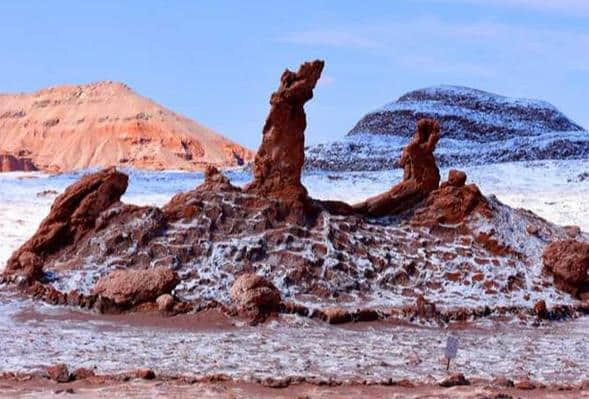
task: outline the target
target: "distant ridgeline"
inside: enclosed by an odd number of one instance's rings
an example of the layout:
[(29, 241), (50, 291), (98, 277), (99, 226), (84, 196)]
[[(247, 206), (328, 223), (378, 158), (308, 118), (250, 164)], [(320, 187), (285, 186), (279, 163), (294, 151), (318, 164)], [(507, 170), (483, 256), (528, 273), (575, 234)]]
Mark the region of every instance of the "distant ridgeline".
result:
[(306, 167), (312, 169), (339, 170), (378, 170), (398, 167), (398, 159), (402, 148), (413, 134), (417, 120), (427, 117), (437, 119), (441, 124), (442, 136), (436, 152), (437, 159), (441, 166), (491, 163), (524, 160), (557, 159), (576, 159), (589, 157), (589, 133), (572, 121), (552, 105), (544, 101), (510, 98), (469, 88), (452, 86), (439, 86), (409, 92), (394, 102), (364, 116), (342, 140), (330, 143), (311, 146), (306, 149)]

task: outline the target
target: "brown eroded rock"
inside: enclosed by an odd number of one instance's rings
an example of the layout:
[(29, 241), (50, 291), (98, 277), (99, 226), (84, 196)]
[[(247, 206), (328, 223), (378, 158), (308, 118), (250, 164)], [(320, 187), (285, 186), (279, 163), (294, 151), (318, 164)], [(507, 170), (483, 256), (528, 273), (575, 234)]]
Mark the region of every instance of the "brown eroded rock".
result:
[(514, 387), (519, 390), (533, 390), (537, 388), (536, 384), (528, 378), (525, 378), (521, 380), (514, 383)]
[(54, 381), (60, 383), (66, 383), (70, 381), (72, 376), (69, 372), (67, 365), (60, 363), (47, 368), (47, 373), (49, 378)]
[(304, 110), (304, 104), (313, 97), (313, 90), (320, 77), (325, 62), (317, 60), (302, 64), (297, 72), (285, 70), (281, 77), (281, 83), (279, 89), (273, 93), (270, 100), (271, 108), (263, 129), (262, 142), (256, 155), (253, 170), (254, 180), (246, 187), (244, 191), (275, 198), (288, 202), (301, 203), (307, 201), (307, 191), (301, 182), (301, 173), (304, 161), (304, 133), (306, 126), (306, 118)]
[(163, 312), (171, 311), (174, 307), (175, 301), (172, 295), (168, 294), (162, 294), (157, 298), (156, 302), (160, 311)]
[(348, 310), (347, 312), (344, 308), (334, 307), (330, 307), (323, 310), (323, 312), (325, 319), (329, 324), (340, 324), (349, 322), (353, 320), (352, 315)]
[(589, 243), (582, 242), (570, 239), (572, 240), (555, 241), (547, 245), (544, 251), (543, 258), (544, 267), (546, 271), (553, 274), (555, 285), (560, 289), (576, 296), (581, 293), (589, 290), (589, 279), (588, 275), (589, 267)]
[(467, 178), (467, 176), (465, 172), (454, 169), (451, 169), (449, 172), (447, 181), (441, 184), (441, 188), (443, 188), (447, 186), (457, 187), (461, 187), (465, 185)]
[(491, 381), (491, 385), (497, 387), (509, 388), (513, 388), (515, 383), (511, 380), (504, 376), (498, 376)]
[(205, 170), (204, 176), (205, 180), (202, 185), (198, 187), (199, 190), (216, 191), (239, 191), (239, 188), (231, 185), (230, 180), (219, 171), (215, 166), (209, 165)]
[(236, 305), (240, 314), (250, 319), (255, 323), (264, 321), (268, 315), (278, 311), (280, 307), (281, 299), (279, 291), (272, 283), (257, 275), (252, 273), (247, 273), (238, 277), (233, 284), (231, 288), (231, 298)]
[(152, 380), (156, 378), (155, 372), (153, 370), (146, 368), (140, 368), (142, 369), (137, 369), (134, 374), (136, 378), (147, 380)]
[(438, 315), (435, 304), (427, 300), (423, 295), (419, 295), (416, 300), (416, 306), (415, 310), (416, 312), (416, 316), (425, 319), (433, 319)]
[(38, 169), (34, 164), (30, 158), (21, 157), (9, 154), (0, 154), (0, 172), (26, 171), (37, 171)]
[(526, 229), (527, 233), (534, 236), (538, 234), (540, 230), (538, 226), (533, 224), (528, 224), (526, 227)]
[(128, 184), (128, 177), (112, 168), (87, 175), (66, 189), (64, 193), (57, 197), (51, 208), (49, 215), (42, 221), (36, 233), (10, 257), (6, 265), (5, 274), (22, 274), (29, 278), (38, 279), (41, 274), (44, 261), (46, 257), (71, 245), (75, 245), (79, 240), (95, 227), (96, 221), (101, 213), (119, 201)]
[(172, 270), (165, 267), (157, 267), (157, 268), (141, 270), (140, 269), (116, 270), (101, 278), (97, 281), (93, 288), (93, 293), (112, 300), (116, 305), (123, 306), (131, 306), (156, 300), (159, 296), (170, 292), (179, 283), (179, 276)]
[(571, 238), (576, 238), (581, 234), (581, 230), (579, 226), (571, 225), (567, 226), (564, 226), (563, 228), (567, 235)]
[(0, 139), (0, 149), (15, 155), (23, 153), (39, 169), (52, 172), (60, 172), (92, 167), (125, 166), (148, 169), (166, 169), (203, 170), (208, 163), (221, 167), (245, 164), (253, 159), (253, 152), (190, 119), (176, 113), (136, 93), (125, 84), (109, 81), (104, 81), (82, 85), (64, 85), (43, 89), (32, 93), (0, 94), (0, 124), (2, 128)]
[(538, 318), (543, 319), (547, 318), (548, 314), (548, 312), (546, 304), (544, 300), (538, 300), (534, 305), (534, 311)]
[(352, 206), (359, 212), (374, 216), (380, 216), (399, 213), (411, 208), (425, 198), (429, 193), (438, 188), (440, 179), (439, 171), (433, 153), (439, 139), (440, 128), (438, 123), (431, 119), (420, 119), (417, 124), (417, 130), (412, 140), (405, 148), (401, 157), (400, 163), (404, 170), (403, 181), (386, 192), (370, 198)]
[(73, 378), (76, 380), (83, 380), (92, 377), (94, 377), (96, 374), (94, 370), (82, 367), (76, 369), (73, 373)]
[(442, 387), (450, 388), (448, 387), (461, 386), (469, 385), (472, 383), (466, 379), (462, 373), (454, 373), (452, 374), (441, 381), (438, 383)]
[(440, 223), (453, 224), (461, 223), (470, 215), (474, 213), (479, 213), (490, 218), (492, 211), (486, 199), (475, 184), (469, 184), (459, 187), (448, 185), (434, 191), (427, 198), (422, 207), (416, 210), (415, 214), (410, 223), (416, 225), (435, 225)]

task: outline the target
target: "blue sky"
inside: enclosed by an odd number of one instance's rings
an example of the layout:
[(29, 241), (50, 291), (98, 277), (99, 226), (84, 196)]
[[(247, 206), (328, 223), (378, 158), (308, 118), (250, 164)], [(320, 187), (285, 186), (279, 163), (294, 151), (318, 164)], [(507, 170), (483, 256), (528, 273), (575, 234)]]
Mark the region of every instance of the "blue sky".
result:
[(314, 98), (307, 106), (308, 121), (307, 142), (314, 143), (342, 137), (363, 114), (397, 98), (406, 91), (437, 84), (459, 84), (512, 96), (538, 98), (551, 102), (584, 127), (589, 128), (589, 0), (461, 0), (315, 1), (299, 0), (290, 2), (250, 1), (22, 1), (0, 2), (0, 92), (30, 91), (55, 84), (113, 80), (125, 82), (138, 92), (178, 112), (187, 115), (237, 141), (254, 148), (258, 146), (270, 94), (277, 87), (280, 74), (285, 67), (296, 68), (302, 61), (318, 58), (326, 60), (326, 68)]

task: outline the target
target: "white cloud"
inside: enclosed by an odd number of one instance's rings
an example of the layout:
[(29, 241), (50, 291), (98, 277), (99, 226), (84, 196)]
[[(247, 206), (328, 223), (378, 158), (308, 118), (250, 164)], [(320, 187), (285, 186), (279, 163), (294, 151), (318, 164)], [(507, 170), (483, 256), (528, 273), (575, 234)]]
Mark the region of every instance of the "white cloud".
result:
[(296, 44), (353, 48), (375, 55), (392, 58), (398, 64), (427, 71), (437, 71), (452, 70), (473, 76), (488, 77), (496, 75), (497, 71), (525, 73), (526, 70), (538, 70), (553, 67), (555, 71), (589, 71), (589, 30), (582, 32), (564, 29), (547, 29), (530, 26), (513, 25), (482, 20), (464, 23), (449, 22), (436, 17), (427, 16), (406, 20), (392, 21), (387, 27), (356, 27), (345, 29), (325, 29), (291, 33), (281, 38), (282, 41)]

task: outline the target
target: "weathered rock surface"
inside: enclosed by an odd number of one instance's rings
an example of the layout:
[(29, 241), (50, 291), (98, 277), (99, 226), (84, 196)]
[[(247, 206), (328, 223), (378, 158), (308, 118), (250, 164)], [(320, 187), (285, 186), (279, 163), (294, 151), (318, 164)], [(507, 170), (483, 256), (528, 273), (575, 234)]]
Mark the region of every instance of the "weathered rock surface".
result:
[(155, 301), (159, 297), (164, 294), (168, 294), (179, 282), (178, 275), (172, 270), (166, 267), (158, 267), (152, 269), (116, 270), (98, 280), (93, 289), (93, 294), (100, 295), (113, 301), (116, 305), (123, 306), (131, 306), (147, 302)]
[(94, 228), (99, 215), (118, 201), (127, 188), (128, 177), (114, 169), (108, 169), (101, 172), (85, 176), (79, 181), (71, 186), (61, 195), (57, 198), (51, 208), (50, 213), (42, 222), (34, 236), (29, 240), (8, 260), (5, 271), (9, 273), (17, 273), (22, 274), (29, 278), (39, 278), (42, 271), (43, 263), (52, 255), (69, 246), (74, 245), (83, 237)]
[(253, 159), (253, 152), (190, 119), (177, 114), (134, 92), (124, 84), (106, 81), (86, 85), (58, 86), (26, 94), (0, 94), (0, 152), (30, 159), (23, 165), (28, 167), (32, 165), (41, 170), (53, 172), (67, 171), (92, 167), (125, 166), (146, 169), (168, 169), (201, 170), (208, 164), (219, 166), (234, 166), (246, 163)]
[(136, 378), (147, 380), (152, 380), (156, 378), (155, 372), (152, 370), (147, 368), (144, 368), (136, 370), (134, 374)]
[(270, 100), (271, 108), (263, 129), (262, 142), (256, 155), (253, 170), (254, 180), (245, 188), (246, 192), (262, 196), (269, 196), (294, 205), (307, 201), (307, 191), (301, 182), (301, 175), (304, 162), (304, 132), (306, 128), (306, 118), (303, 105), (313, 97), (313, 90), (321, 75), (324, 65), (324, 61), (316, 61), (304, 63), (296, 73), (288, 70), (282, 74), (279, 89), (273, 93)]
[(454, 169), (450, 169), (448, 177), (448, 180), (442, 184), (441, 188), (443, 188), (447, 186), (460, 187), (464, 186), (466, 182), (467, 178), (467, 176), (465, 172)]
[(0, 154), (0, 172), (4, 172), (25, 171), (27, 172), (32, 171), (37, 171), (38, 169), (34, 164), (30, 158), (8, 154)]
[(458, 187), (444, 183), (444, 187), (434, 191), (429, 195), (425, 201), (423, 206), (416, 210), (412, 223), (419, 225), (423, 225), (434, 226), (440, 224), (458, 224), (467, 219), (473, 213), (485, 216), (490, 216), (492, 212), (488, 204), (487, 200), (482, 194), (476, 185), (471, 184)]
[(273, 284), (262, 277), (251, 273), (247, 273), (238, 277), (233, 284), (231, 288), (231, 297), (233, 301), (237, 306), (238, 312), (256, 322), (262, 321), (270, 314), (278, 312), (281, 303), (281, 299), (279, 291)]
[(96, 374), (94, 370), (82, 367), (75, 369), (72, 374), (74, 379), (77, 380), (83, 380), (89, 378), (94, 377)]
[(404, 170), (403, 181), (399, 183), (386, 192), (366, 200), (353, 206), (356, 211), (373, 216), (381, 216), (400, 213), (413, 207), (425, 198), (434, 190), (438, 188), (440, 179), (439, 171), (433, 153), (439, 138), (439, 126), (436, 121), (429, 119), (422, 119), (417, 124), (417, 129), (413, 140), (407, 145), (402, 154), (400, 163)]
[(453, 373), (440, 382), (439, 385), (446, 388), (457, 386), (462, 386), (472, 384), (467, 380), (462, 373)]
[(482, 164), (512, 161), (550, 159), (585, 159), (589, 153), (589, 134), (581, 127), (569, 119), (550, 104), (542, 101), (509, 98), (469, 88), (450, 86), (438, 86), (414, 91), (401, 96), (398, 100), (364, 116), (354, 127), (346, 137), (335, 142), (310, 146), (306, 151), (306, 168), (340, 171), (351, 170), (380, 170), (401, 167), (396, 157), (391, 158), (391, 154), (400, 154), (413, 132), (413, 127), (420, 118), (432, 118), (440, 122), (443, 139), (436, 153), (438, 164), (443, 167), (465, 164)]
[(68, 369), (67, 365), (60, 363), (47, 368), (47, 373), (49, 378), (54, 381), (60, 383), (67, 383), (72, 379)]
[(158, 304), (158, 309), (162, 312), (168, 312), (172, 310), (174, 306), (174, 301), (175, 303), (173, 296), (169, 294), (161, 294), (156, 300), (157, 306)]
[(589, 291), (589, 243), (570, 240), (566, 240), (553, 242), (547, 245), (543, 255), (544, 267), (548, 272), (553, 274), (555, 283), (559, 288), (572, 294), (577, 295), (583, 292)]
[[(173, 313), (216, 306), (226, 309), (232, 307), (255, 318), (275, 309), (334, 322), (372, 320), (384, 317), (425, 318), (438, 321), (465, 320), (474, 317), (500, 317), (513, 313), (536, 320), (535, 302), (551, 297), (551, 315), (572, 315), (575, 303), (568, 293), (552, 285), (553, 277), (541, 271), (542, 253), (547, 242), (568, 239), (567, 231), (528, 212), (507, 207), (492, 197), (485, 197), (474, 184), (465, 184), (466, 175), (454, 170), (441, 188), (434, 159), (426, 161), (427, 177), (414, 177), (423, 167), (408, 159), (408, 181), (419, 181), (427, 190), (426, 198), (398, 215), (379, 218), (360, 213), (345, 203), (311, 200), (298, 179), (281, 180), (277, 178), (288, 171), (299, 177), (302, 164), (271, 157), (273, 144), (282, 152), (295, 135), (302, 145), (304, 124), (300, 113), (323, 63), (309, 63), (294, 74), (285, 72), (279, 93), (274, 95), (269, 126), (261, 148), (266, 155), (257, 157), (259, 172), (244, 190), (235, 186), (215, 168), (207, 169), (204, 183), (196, 189), (176, 195), (163, 208), (134, 206), (118, 202), (127, 185), (127, 177), (111, 169), (85, 177), (57, 198), (50, 214), (33, 238), (12, 256), (5, 273), (6, 281), (21, 273), (29, 278), (17, 287), (30, 296), (54, 304), (65, 304), (107, 310), (114, 305), (131, 310), (144, 301), (152, 302), (166, 292), (174, 297)], [(169, 278), (152, 277), (143, 281), (145, 274), (163, 270)], [(282, 121), (283, 106), (298, 115), (293, 123), (289, 115)], [(534, 224), (540, 233), (531, 236), (526, 228)], [(434, 122), (428, 122), (430, 134), (436, 131)], [(578, 240), (588, 240), (580, 231)]]

